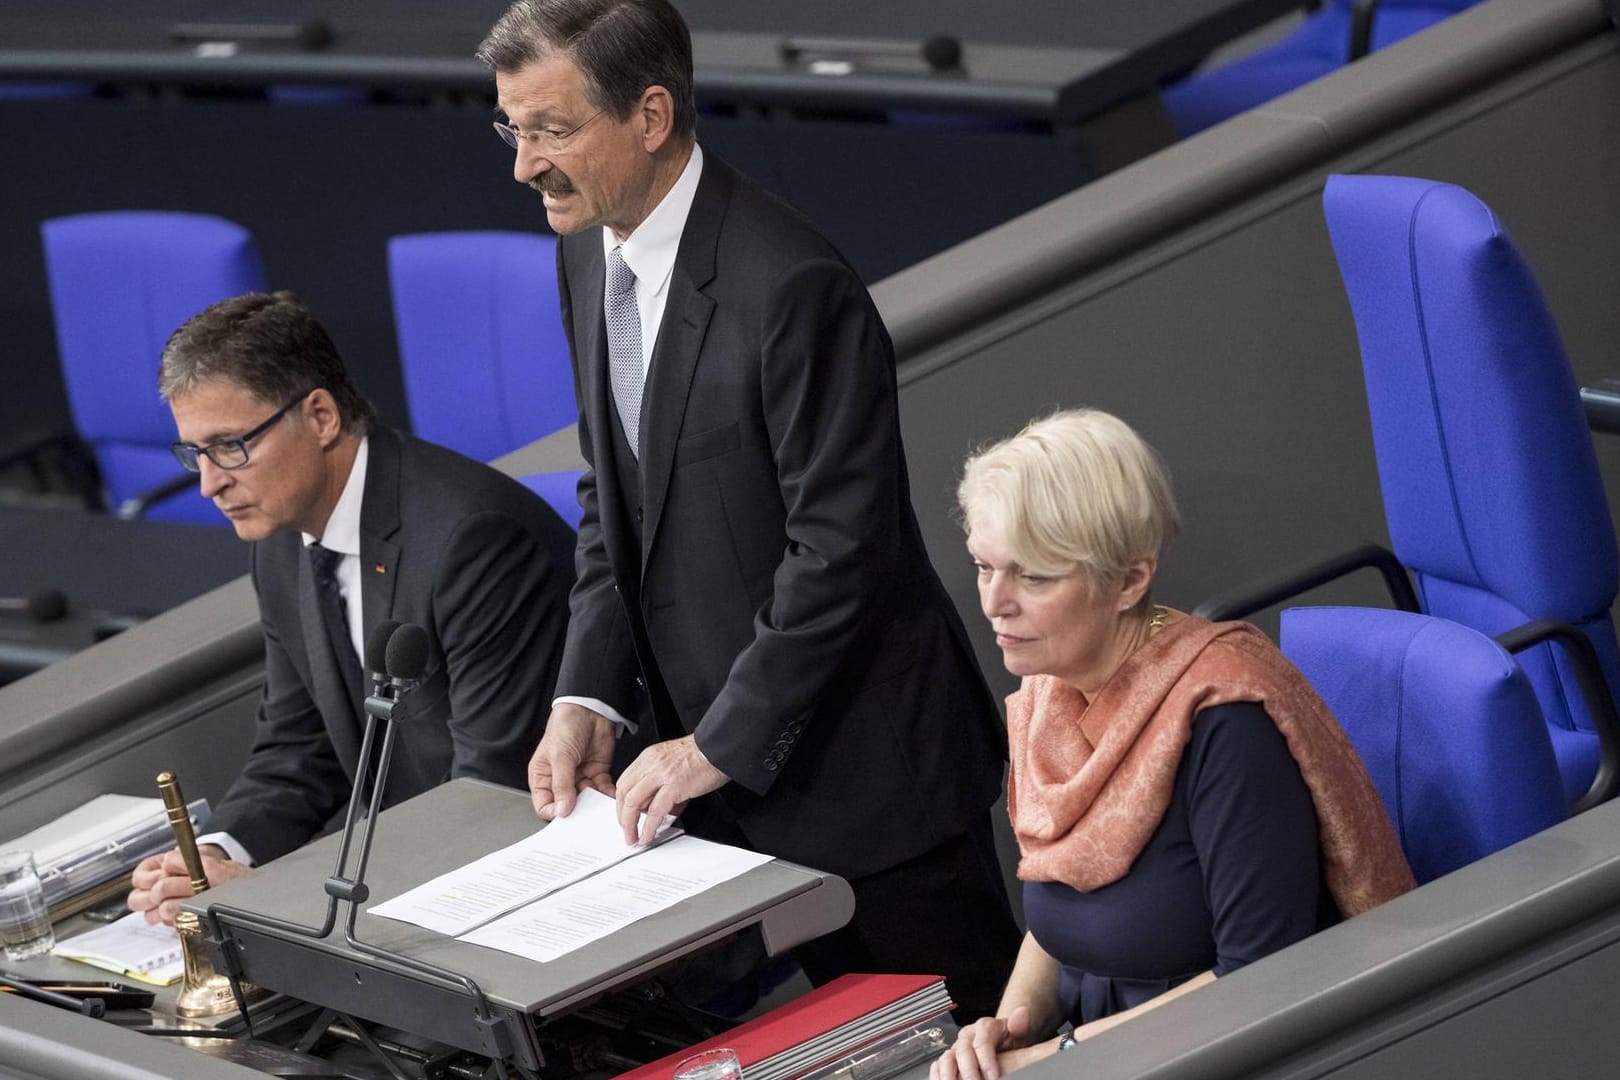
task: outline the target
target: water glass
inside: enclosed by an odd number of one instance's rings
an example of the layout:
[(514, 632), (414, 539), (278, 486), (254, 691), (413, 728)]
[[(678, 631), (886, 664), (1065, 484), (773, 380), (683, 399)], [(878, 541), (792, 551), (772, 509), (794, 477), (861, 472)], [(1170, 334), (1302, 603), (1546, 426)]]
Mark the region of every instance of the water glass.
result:
[(673, 1080), (742, 1080), (743, 1074), (739, 1059), (735, 1051), (728, 1048), (716, 1048), (692, 1055), (677, 1063), (673, 1073)]
[(0, 853), (0, 942), (7, 960), (19, 961), (48, 952), (55, 943), (41, 883), (35, 868), (32, 852), (20, 849)]

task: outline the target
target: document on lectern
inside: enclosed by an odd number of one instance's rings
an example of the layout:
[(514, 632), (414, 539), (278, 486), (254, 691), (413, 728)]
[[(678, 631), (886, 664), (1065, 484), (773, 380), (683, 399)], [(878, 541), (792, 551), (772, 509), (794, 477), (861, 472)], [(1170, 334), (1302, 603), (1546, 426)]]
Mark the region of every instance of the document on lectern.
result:
[(769, 856), (684, 835), (615, 864), (589, 878), (547, 896), (460, 937), (464, 941), (540, 961), (552, 960), (771, 860)]
[[(510, 911), (649, 849), (625, 843), (612, 798), (589, 788), (581, 793), (571, 814), (554, 821), (526, 839), (492, 853), (369, 909), (371, 914), (410, 923), (455, 937)], [(653, 846), (680, 834), (670, 818), (658, 832)]]

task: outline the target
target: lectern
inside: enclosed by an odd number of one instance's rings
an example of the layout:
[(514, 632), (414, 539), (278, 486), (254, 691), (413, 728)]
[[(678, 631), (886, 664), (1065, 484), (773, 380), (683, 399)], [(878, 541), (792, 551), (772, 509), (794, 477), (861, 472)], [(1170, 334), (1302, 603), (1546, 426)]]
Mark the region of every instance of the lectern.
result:
[[(409, 924), (360, 913), (355, 935), (365, 943), (474, 979), (484, 998), (476, 1001), (462, 986), (436, 980), (348, 946), (339, 934), (319, 940), (286, 933), (222, 909), (242, 910), (315, 928), (323, 924), (328, 899), (322, 887), (333, 864), (339, 837), (325, 837), (247, 876), (212, 890), (186, 904), (211, 928), (218, 966), (256, 985), (531, 1070), (542, 1067), (539, 1026), (611, 991), (628, 986), (674, 961), (741, 932), (757, 933), (771, 956), (842, 926), (853, 913), (853, 895), (845, 880), (780, 860), (766, 864), (560, 958), (543, 963), (470, 944)], [(472, 780), (455, 780), (379, 815), (368, 874), (372, 897), (378, 903), (531, 834), (539, 826), (526, 793)]]

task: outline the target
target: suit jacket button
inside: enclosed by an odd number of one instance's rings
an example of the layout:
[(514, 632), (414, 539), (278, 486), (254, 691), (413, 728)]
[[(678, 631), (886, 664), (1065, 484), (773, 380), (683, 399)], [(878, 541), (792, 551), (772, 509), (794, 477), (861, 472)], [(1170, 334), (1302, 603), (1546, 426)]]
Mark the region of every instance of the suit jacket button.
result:
[(778, 767), (778, 763), (774, 760), (768, 759), (764, 763), (764, 768), (768, 771), (776, 771)]

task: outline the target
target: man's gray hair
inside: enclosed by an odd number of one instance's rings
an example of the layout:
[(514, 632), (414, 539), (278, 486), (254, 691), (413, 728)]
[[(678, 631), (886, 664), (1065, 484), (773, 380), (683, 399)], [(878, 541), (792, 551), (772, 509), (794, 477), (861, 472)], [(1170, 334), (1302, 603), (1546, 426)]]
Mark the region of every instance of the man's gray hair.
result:
[(692, 50), (689, 29), (670, 0), (517, 0), (498, 20), (475, 52), (478, 59), (497, 73), (512, 74), (556, 51), (568, 56), (580, 70), (592, 105), (626, 121), (647, 88), (656, 84), (668, 90), (673, 101), (673, 135), (687, 138), (695, 131), (696, 113), (692, 87)]

